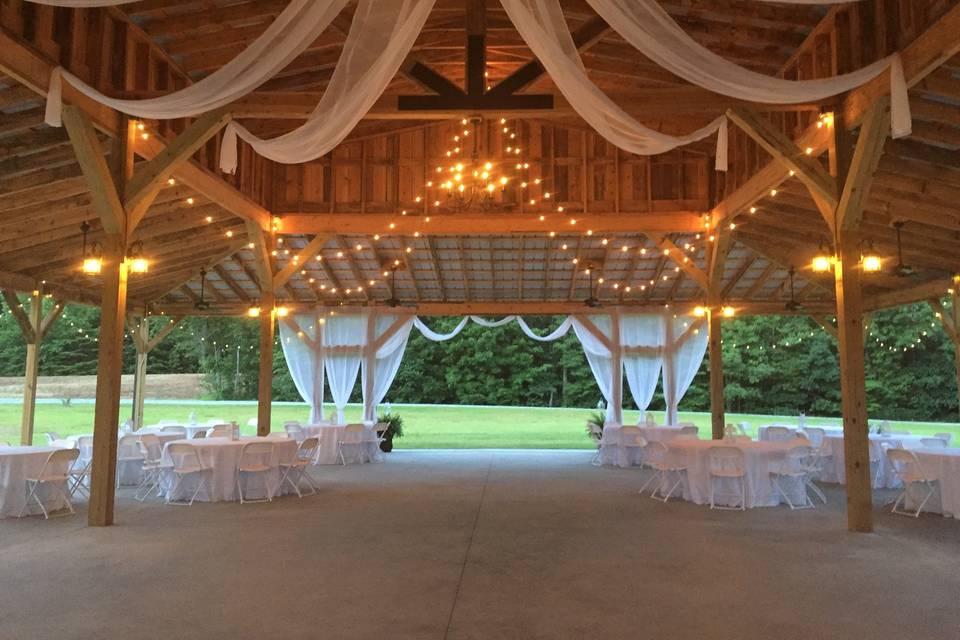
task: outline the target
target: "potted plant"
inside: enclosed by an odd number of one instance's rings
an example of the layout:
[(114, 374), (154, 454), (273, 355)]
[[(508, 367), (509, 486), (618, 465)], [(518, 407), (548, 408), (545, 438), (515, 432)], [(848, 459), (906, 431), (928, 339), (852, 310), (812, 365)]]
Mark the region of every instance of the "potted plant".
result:
[(603, 410), (596, 410), (590, 414), (587, 420), (587, 431), (591, 437), (598, 441), (601, 439), (606, 416), (606, 412)]
[(393, 413), (383, 413), (378, 418), (378, 422), (386, 424), (387, 428), (383, 433), (383, 440), (380, 444), (381, 451), (386, 452), (391, 452), (393, 448), (393, 441), (394, 437), (403, 437), (403, 421), (399, 414)]

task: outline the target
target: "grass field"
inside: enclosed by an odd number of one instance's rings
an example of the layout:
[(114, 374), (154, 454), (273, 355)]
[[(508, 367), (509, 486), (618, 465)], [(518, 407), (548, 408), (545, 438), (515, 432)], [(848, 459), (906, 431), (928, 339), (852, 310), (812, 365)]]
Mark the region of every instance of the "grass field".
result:
[[(585, 431), (585, 423), (590, 411), (586, 409), (431, 405), (394, 405), (392, 409), (404, 418), (406, 436), (394, 442), (398, 448), (593, 448)], [(256, 405), (252, 403), (202, 402), (148, 402), (145, 408), (145, 424), (152, 424), (163, 419), (185, 420), (194, 411), (199, 422), (214, 418), (238, 421), (244, 433), (251, 434), (256, 430), (245, 425), (256, 413)], [(54, 431), (62, 435), (92, 433), (93, 403), (75, 402), (68, 406), (57, 403), (39, 403), (36, 411), (35, 444), (44, 443), (44, 431)], [(0, 404), (0, 441), (19, 441), (20, 404)], [(960, 441), (960, 424), (932, 423), (890, 422), (894, 426), (919, 434), (953, 432), (955, 441)], [(309, 414), (304, 404), (275, 403), (273, 409), (274, 430), (280, 430), (285, 420), (305, 420)], [(728, 422), (748, 422), (753, 434), (758, 426), (779, 421), (796, 424), (796, 417), (727, 414)], [(710, 414), (681, 412), (681, 420), (698, 424), (702, 434), (709, 433)], [(353, 405), (347, 408), (347, 421), (359, 421), (361, 414), (360, 406)], [(838, 418), (808, 418), (808, 424), (841, 424)], [(638, 412), (625, 411), (624, 422), (631, 423), (637, 420)], [(128, 402), (121, 407), (122, 418), (129, 416), (130, 406)], [(656, 413), (657, 419), (662, 422), (664, 414)]]

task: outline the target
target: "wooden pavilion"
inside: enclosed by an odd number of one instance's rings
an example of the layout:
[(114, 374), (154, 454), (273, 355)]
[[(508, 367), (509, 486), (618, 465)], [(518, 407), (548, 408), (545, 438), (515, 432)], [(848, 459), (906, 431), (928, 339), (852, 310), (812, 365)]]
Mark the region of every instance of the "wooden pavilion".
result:
[[(53, 69), (60, 65), (111, 96), (143, 98), (180, 89), (219, 68), (249, 44), (287, 4), (284, 0), (148, 0), (102, 9), (55, 8), (22, 0), (0, 0), (0, 285), (29, 345), (22, 438), (31, 443), (38, 348), (65, 301), (102, 306), (90, 525), (112, 524), (122, 343), (128, 327), (138, 350), (139, 405), (148, 352), (184, 315), (243, 315), (258, 307), (261, 330), (259, 432), (270, 431), (271, 366), (276, 310), (404, 306), (421, 315), (584, 313), (586, 299), (607, 311), (656, 308), (708, 314), (713, 435), (723, 429), (722, 308), (741, 314), (809, 314), (839, 341), (850, 530), (872, 530), (863, 347), (864, 325), (872, 310), (928, 300), (959, 349), (960, 186), (960, 5), (954, 0), (870, 0), (827, 6), (775, 5), (749, 0), (662, 0), (662, 4), (689, 35), (718, 54), (756, 71), (797, 80), (834, 76), (899, 51), (910, 92), (913, 127), (909, 138), (889, 140), (889, 82), (885, 74), (856, 90), (821, 103), (771, 106), (730, 99), (684, 82), (643, 57), (580, 1), (562, 3), (590, 77), (633, 116), (665, 133), (684, 134), (725, 113), (730, 118), (729, 172), (714, 172), (712, 138), (653, 158), (624, 153), (593, 132), (561, 96), (496, 2), (439, 0), (412, 52), (384, 95), (337, 149), (317, 161), (299, 165), (273, 164), (242, 144), (236, 176), (217, 170), (221, 130), (232, 117), (262, 136), (289, 131), (311, 111), (336, 65), (350, 23), (351, 5), (310, 48), (259, 89), (225, 109), (188, 121), (138, 121), (91, 101), (65, 84), (63, 130), (44, 125), (44, 105)], [(529, 181), (495, 194), (474, 211), (431, 177), (466, 125), (490, 160), (522, 164)], [(86, 246), (102, 249), (102, 272), (93, 276), (80, 270)], [(863, 267), (867, 253), (883, 259), (879, 272)], [(59, 304), (43, 318), (42, 297), (51, 295)], [(150, 261), (146, 274), (130, 268), (138, 256)], [(831, 258), (821, 271), (811, 267), (817, 256)], [(148, 322), (167, 323), (151, 337)]]

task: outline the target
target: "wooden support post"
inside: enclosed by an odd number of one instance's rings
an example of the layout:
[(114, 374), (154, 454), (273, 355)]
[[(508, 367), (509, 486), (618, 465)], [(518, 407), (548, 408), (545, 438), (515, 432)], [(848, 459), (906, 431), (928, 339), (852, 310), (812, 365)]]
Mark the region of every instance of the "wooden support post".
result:
[(117, 443), (121, 389), (121, 375), (128, 273), (123, 239), (119, 234), (108, 234), (103, 241), (104, 248), (101, 305), (101, 321), (99, 339), (94, 428), (94, 439), (88, 519), (89, 526), (107, 526), (113, 524)]
[(261, 301), (259, 345), (258, 411), (257, 418), (257, 434), (264, 437), (270, 433), (271, 417), (273, 362), (274, 338), (275, 334), (275, 298), (272, 289), (268, 287), (261, 291)]
[(718, 309), (708, 310), (709, 318), (709, 357), (710, 363), (709, 367), (710, 379), (711, 430), (713, 439), (723, 439), (725, 424), (725, 411), (723, 361), (722, 354), (722, 315)]
[(376, 337), (376, 315), (372, 310), (366, 317), (367, 325), (364, 352), (364, 362), (365, 372), (363, 393), (364, 403), (363, 421), (376, 421), (375, 412), (376, 408), (373, 401), (375, 382), (376, 354), (378, 347)]
[(863, 314), (862, 307), (859, 234), (851, 229), (838, 232), (838, 258), (835, 271), (842, 410), (843, 414), (848, 530), (869, 533), (873, 528), (871, 471), (870, 467), (865, 378)]
[(611, 402), (613, 406), (612, 421), (616, 424), (623, 424), (622, 407), (623, 374), (622, 357), (622, 344), (620, 330), (620, 315), (618, 309), (614, 309), (611, 315), (611, 349), (612, 383)]
[[(956, 332), (960, 326), (960, 288), (960, 278), (954, 278), (954, 286), (950, 289), (951, 303), (952, 305), (951, 314), (953, 326)], [(960, 409), (960, 338), (954, 342), (955, 367), (958, 402), (958, 409)]]
[(666, 346), (663, 359), (663, 383), (666, 407), (665, 416), (665, 425), (676, 425), (678, 421), (678, 409), (677, 404), (671, 401), (671, 395), (675, 395), (672, 390), (676, 388), (675, 350), (677, 346), (676, 337), (673, 330), (673, 323), (671, 317), (665, 314), (663, 317), (665, 342)]
[(32, 331), (32, 340), (28, 339), (27, 343), (21, 427), (21, 445), (32, 445), (33, 441), (40, 345), (43, 337), (41, 332), (42, 314), (42, 296), (40, 291), (34, 290), (31, 295), (30, 301), (29, 320)]
[(131, 418), (133, 423), (133, 430), (139, 430), (143, 425), (144, 401), (145, 382), (147, 373), (147, 360), (150, 349), (149, 344), (149, 316), (144, 316), (134, 329), (136, 353), (136, 364), (135, 368)]

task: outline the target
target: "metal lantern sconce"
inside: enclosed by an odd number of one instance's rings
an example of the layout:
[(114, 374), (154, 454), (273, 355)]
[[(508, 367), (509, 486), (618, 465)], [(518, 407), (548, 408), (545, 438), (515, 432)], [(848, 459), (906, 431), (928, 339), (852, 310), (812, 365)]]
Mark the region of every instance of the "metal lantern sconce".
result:
[(98, 242), (93, 242), (88, 248), (87, 239), (87, 235), (91, 228), (88, 222), (84, 221), (80, 227), (83, 236), (82, 259), (82, 270), (85, 274), (92, 275), (97, 275), (101, 273), (102, 269), (102, 245)]

